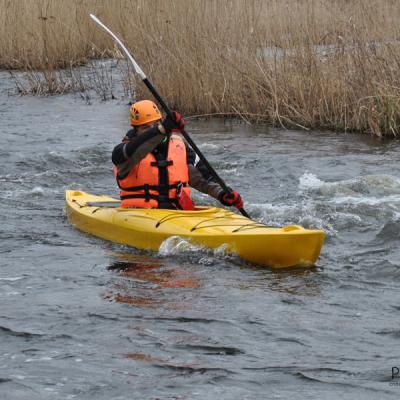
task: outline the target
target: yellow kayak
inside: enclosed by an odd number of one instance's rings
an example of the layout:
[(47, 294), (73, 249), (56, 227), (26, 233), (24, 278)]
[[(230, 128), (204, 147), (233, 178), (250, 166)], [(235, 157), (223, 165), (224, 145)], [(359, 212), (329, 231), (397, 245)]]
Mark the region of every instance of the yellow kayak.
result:
[(66, 208), (68, 217), (71, 223), (79, 229), (85, 232), (110, 241), (135, 247), (141, 249), (159, 250), (161, 244), (170, 237), (177, 236), (184, 238), (197, 245), (201, 245), (211, 248), (217, 248), (223, 246), (225, 252), (236, 254), (245, 260), (260, 265), (278, 268), (297, 266), (310, 266), (314, 265), (319, 255), (324, 239), (324, 232), (320, 230), (309, 230), (297, 225), (291, 225), (280, 228), (270, 227), (224, 209), (213, 207), (197, 207), (192, 211), (157, 209), (119, 208), (119, 200), (108, 196), (98, 196), (75, 190), (66, 190)]

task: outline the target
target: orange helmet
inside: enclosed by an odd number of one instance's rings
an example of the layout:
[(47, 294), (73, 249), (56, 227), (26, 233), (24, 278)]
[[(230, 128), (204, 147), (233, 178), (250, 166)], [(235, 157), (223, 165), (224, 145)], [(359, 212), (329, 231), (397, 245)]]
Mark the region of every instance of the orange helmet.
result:
[(162, 116), (158, 108), (155, 103), (149, 100), (143, 100), (133, 104), (130, 109), (130, 120), (131, 126), (139, 126), (151, 122), (158, 120), (162, 118)]

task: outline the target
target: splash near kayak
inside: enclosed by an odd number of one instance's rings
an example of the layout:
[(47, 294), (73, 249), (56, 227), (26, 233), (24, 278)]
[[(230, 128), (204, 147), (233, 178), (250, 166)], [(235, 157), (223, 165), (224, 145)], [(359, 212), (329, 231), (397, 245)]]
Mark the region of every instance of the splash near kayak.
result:
[(79, 191), (66, 190), (66, 206), (68, 218), (72, 224), (82, 231), (113, 242), (127, 245), (142, 249), (148, 249), (158, 251), (164, 241), (173, 236), (178, 236), (189, 240), (194, 244), (212, 248), (224, 246), (227, 253), (233, 253), (245, 260), (255, 264), (276, 268), (284, 268), (296, 266), (310, 266), (314, 265), (319, 255), (324, 239), (324, 232), (320, 230), (311, 230), (295, 225), (290, 225), (280, 228), (271, 227), (221, 208), (211, 207), (197, 207), (192, 211), (160, 209), (120, 208), (120, 201), (108, 196), (98, 196)]

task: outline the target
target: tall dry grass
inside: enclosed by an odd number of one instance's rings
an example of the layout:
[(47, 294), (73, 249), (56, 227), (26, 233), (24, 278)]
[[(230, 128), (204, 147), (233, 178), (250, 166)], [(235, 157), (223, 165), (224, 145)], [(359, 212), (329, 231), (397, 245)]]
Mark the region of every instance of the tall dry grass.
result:
[[(400, 52), (400, 3), (396, 0), (177, 0), (116, 0), (112, 1), (88, 0), (0, 0), (0, 65), (6, 68), (42, 69), (47, 71), (81, 64), (94, 57), (118, 56), (118, 52), (108, 36), (88, 18), (89, 11), (95, 13), (123, 39), (153, 82), (173, 106), (186, 114), (200, 114), (237, 115), (245, 119), (263, 121), (287, 127), (298, 126), (308, 129), (319, 128), (352, 131), (370, 132), (379, 136), (397, 136), (400, 132), (400, 80), (399, 76)], [(126, 91), (139, 84), (131, 74), (124, 73)], [(141, 96), (149, 96), (143, 90)]]

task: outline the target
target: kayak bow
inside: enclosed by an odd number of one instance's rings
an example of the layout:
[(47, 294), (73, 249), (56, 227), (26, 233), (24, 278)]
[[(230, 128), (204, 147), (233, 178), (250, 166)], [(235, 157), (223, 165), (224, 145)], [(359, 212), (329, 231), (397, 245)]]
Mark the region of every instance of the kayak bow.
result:
[(66, 208), (68, 217), (71, 223), (79, 229), (85, 232), (110, 241), (135, 247), (141, 249), (149, 249), (157, 251), (165, 240), (173, 236), (178, 236), (186, 239), (194, 244), (214, 248), (224, 246), (225, 253), (233, 253), (250, 262), (261, 265), (277, 268), (282, 268), (296, 266), (310, 266), (314, 265), (319, 255), (324, 239), (324, 232), (320, 230), (309, 230), (297, 225), (291, 225), (280, 228), (274, 228), (220, 208), (212, 207), (198, 207), (193, 211), (159, 209), (119, 208), (119, 200), (106, 196), (98, 196), (79, 191), (66, 190)]

